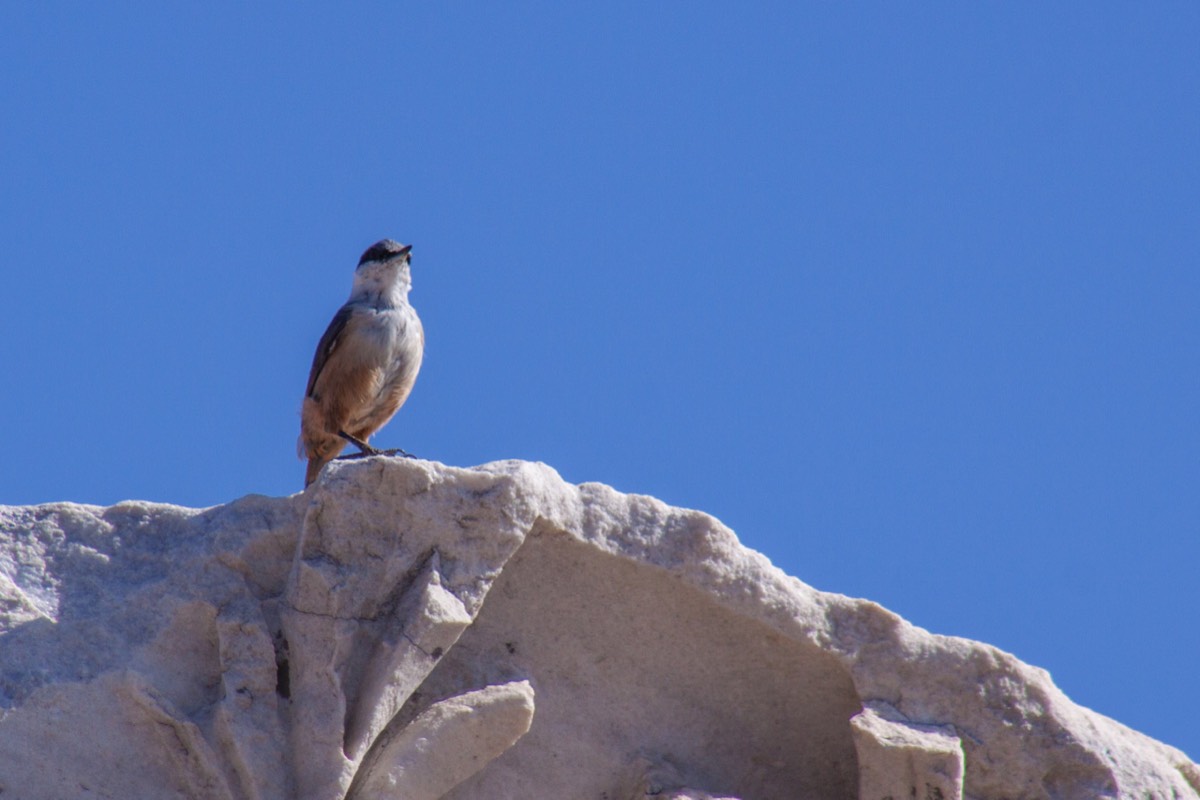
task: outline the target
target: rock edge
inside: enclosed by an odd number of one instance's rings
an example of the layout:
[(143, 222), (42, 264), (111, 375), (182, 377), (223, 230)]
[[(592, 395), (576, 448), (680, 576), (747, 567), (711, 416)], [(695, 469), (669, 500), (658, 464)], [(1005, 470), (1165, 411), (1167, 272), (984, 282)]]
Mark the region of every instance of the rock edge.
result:
[(568, 485), (547, 465), (502, 461), (469, 470), (407, 459), (373, 458), (333, 464), (307, 492), (284, 498), (249, 497), (203, 511), (134, 501), (103, 508), (65, 503), (0, 509), (0, 788), (4, 798), (104, 797), (271, 799), (587, 797), (764, 798), (1200, 798), (1200, 769), (1182, 753), (1069, 701), (1044, 673), (987, 644), (927, 633), (871, 602), (817, 591), (773, 567), (712, 517), (596, 484)]

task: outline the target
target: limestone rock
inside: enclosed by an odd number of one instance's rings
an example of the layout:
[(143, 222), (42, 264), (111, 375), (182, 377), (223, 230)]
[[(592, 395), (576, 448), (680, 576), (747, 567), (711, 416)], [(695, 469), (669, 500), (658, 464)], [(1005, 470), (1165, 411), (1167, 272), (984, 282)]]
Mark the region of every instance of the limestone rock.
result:
[(529, 730), (534, 710), (534, 694), (528, 680), (480, 689), (437, 702), (383, 742), (361, 772), (350, 792), (350, 799), (372, 800), (393, 797), (397, 800), (438, 800), (449, 790), (474, 774), (510, 747)]
[(333, 464), (307, 492), (285, 498), (249, 497), (205, 511), (131, 501), (107, 508), (67, 504), (0, 508), (0, 797), (34, 800), (98, 797), (244, 800), (406, 798), (864, 798), (1200, 798), (1200, 769), (1181, 752), (1070, 702), (1043, 672), (985, 644), (927, 633), (868, 601), (816, 591), (776, 569), (711, 517), (594, 484), (568, 485), (546, 466), (508, 461), (466, 470), (407, 459), (372, 458)]
[(684, 786), (678, 769), (668, 761), (641, 758), (636, 764), (637, 781), (632, 791), (624, 796), (629, 800), (641, 800), (650, 797), (660, 800), (739, 800), (732, 797), (717, 797), (708, 792)]
[(872, 702), (851, 720), (859, 763), (859, 796), (864, 799), (883, 800), (890, 798), (920, 797), (929, 800), (961, 800), (963, 793), (963, 754), (961, 741), (952, 728), (911, 724), (886, 703)]

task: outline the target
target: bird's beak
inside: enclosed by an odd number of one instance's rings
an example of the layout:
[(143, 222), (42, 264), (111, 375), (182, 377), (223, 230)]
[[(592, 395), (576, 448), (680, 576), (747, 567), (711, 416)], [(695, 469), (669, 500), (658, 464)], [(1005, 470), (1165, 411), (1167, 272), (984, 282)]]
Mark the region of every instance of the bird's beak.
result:
[(406, 245), (400, 250), (398, 254), (402, 256), (409, 256), (412, 249), (412, 245)]

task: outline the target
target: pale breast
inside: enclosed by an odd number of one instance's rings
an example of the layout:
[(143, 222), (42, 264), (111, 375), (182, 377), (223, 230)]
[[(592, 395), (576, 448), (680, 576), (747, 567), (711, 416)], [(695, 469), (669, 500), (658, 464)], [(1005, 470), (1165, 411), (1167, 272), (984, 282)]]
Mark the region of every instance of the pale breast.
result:
[(423, 353), (423, 330), (419, 319), (411, 306), (403, 305), (398, 307), (363, 315), (356, 338), (362, 344), (361, 357), (373, 366), (377, 377), (373, 399), (355, 414), (355, 423), (374, 428), (381, 426), (402, 404), (410, 392), (420, 369)]

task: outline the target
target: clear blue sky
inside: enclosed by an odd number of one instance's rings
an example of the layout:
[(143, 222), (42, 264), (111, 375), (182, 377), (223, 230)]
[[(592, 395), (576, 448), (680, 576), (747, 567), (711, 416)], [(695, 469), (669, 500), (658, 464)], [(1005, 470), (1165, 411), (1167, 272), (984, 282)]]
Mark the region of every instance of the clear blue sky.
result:
[(0, 332), (7, 455), (0, 469), (0, 502), (151, 500), (199, 506), (300, 490), (304, 471), (294, 452), (299, 404), (316, 340), (347, 292), (359, 252), (383, 236), (414, 243), (414, 302), (427, 326), (427, 359), (412, 399), (375, 441), (458, 466), (511, 457), (546, 461), (572, 482), (597, 481), (714, 513), (786, 571), (819, 588), (874, 599), (931, 631), (983, 639), (1049, 671), (1070, 697), (1200, 757), (1200, 317), (1200, 4), (1180, 3), (635, 3), (246, 5), (77, 3), (0, 5)]

